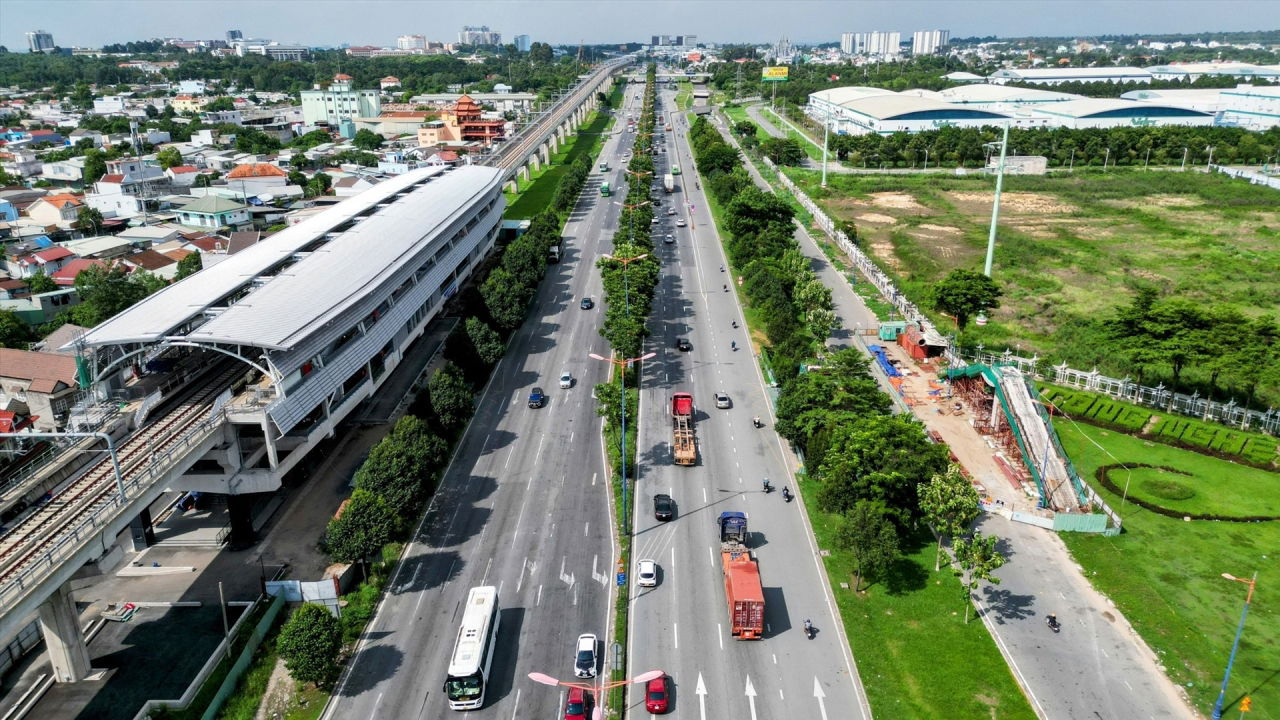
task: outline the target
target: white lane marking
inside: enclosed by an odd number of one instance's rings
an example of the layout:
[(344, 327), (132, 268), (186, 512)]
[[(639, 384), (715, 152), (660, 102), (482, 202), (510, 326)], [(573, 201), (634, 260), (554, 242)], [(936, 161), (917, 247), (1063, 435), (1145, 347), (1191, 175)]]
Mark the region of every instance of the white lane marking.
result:
[(504, 464), (504, 471), (508, 467), (512, 457), (514, 453), (513, 452), (514, 448), (508, 451), (508, 456)]
[(556, 524), (554, 523), (553, 522), (550, 528), (549, 539), (554, 537), (555, 527), (556, 529)]
[(593, 473), (591, 484), (594, 487), (596, 484), (598, 476), (598, 473)]
[(543, 447), (546, 438), (545, 434), (540, 437), (540, 439), (537, 451), (535, 455), (535, 461), (541, 460), (540, 459)]
[(578, 587), (575, 583), (573, 586), (573, 596), (572, 605), (575, 606), (578, 604)]
[(777, 658), (776, 654), (772, 654), (771, 657), (774, 664), (777, 664)]
[(815, 675), (813, 694), (818, 703), (822, 720), (827, 720), (828, 716), (825, 707), (825, 694), (816, 676)]
[(522, 587), (523, 581), (528, 565), (528, 559), (526, 555), (522, 561), (522, 567), (520, 573), (519, 579), (516, 592), (519, 593)]
[(589, 532), (589, 522), (584, 523), (584, 536), (587, 536)]
[(673, 637), (674, 649), (678, 649), (678, 623), (673, 623)]
[(712, 547), (708, 546), (709, 563), (713, 566), (715, 565), (714, 557), (714, 553)]
[(540, 607), (543, 585), (539, 584), (537, 592), (536, 601), (536, 605)]
[(720, 649), (722, 650), (724, 649), (723, 636), (723, 628), (721, 623), (717, 623), (718, 630), (717, 634), (719, 641)]
[[(520, 510), (518, 514), (517, 523), (512, 537), (513, 539), (518, 535), (522, 521), (523, 515), (527, 506), (529, 498), (533, 493), (527, 491), (524, 495), (524, 499), (521, 504)], [(530, 477), (529, 482), (529, 486), (532, 487), (535, 478)]]
[(517, 694), (515, 699), (512, 718), (515, 719), (518, 715), (519, 711), (520, 689), (517, 689)]
[(753, 720), (757, 720), (757, 713), (755, 704), (756, 692), (749, 676), (746, 677), (745, 691), (744, 691), (749, 703), (750, 715)]
[(675, 547), (673, 545), (670, 550), (671, 559), (670, 562), (672, 573), (676, 572), (675, 571), (676, 561)]
[(481, 586), (487, 585), (487, 577), (492, 565), (492, 558), (489, 558), (486, 562), (485, 570), (482, 576)]
[(383, 693), (379, 693), (379, 695), (375, 703), (372, 715), (373, 717), (377, 717), (377, 710), (383, 698)]
[(706, 504), (708, 501), (707, 491), (705, 487), (703, 487), (702, 490), (704, 504)]
[(700, 713), (700, 717), (704, 720), (706, 719), (706, 704), (705, 704), (707, 692), (703, 678), (700, 672), (699, 673), (695, 691), (699, 699)]

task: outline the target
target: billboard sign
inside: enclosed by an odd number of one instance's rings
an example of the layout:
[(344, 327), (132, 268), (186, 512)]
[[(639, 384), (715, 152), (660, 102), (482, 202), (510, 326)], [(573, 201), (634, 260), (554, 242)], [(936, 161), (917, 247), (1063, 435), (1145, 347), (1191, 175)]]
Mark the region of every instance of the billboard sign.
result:
[(789, 66), (767, 66), (762, 68), (762, 81), (769, 82), (779, 82), (788, 80)]

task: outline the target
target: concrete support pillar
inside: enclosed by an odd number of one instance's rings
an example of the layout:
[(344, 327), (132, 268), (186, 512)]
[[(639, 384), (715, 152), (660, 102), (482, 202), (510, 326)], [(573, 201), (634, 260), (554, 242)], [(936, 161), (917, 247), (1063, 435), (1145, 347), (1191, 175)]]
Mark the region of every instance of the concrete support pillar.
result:
[(152, 527), (152, 519), (149, 508), (145, 508), (130, 521), (130, 532), (134, 551), (139, 552), (154, 544), (155, 540), (154, 531)]
[(525, 180), (527, 181), (530, 168), (532, 165), (532, 171), (536, 172), (541, 169), (542, 164), (541, 160), (537, 154), (535, 154), (530, 156), (530, 157), (523, 167)]
[(548, 145), (544, 143), (539, 148), (538, 154), (541, 155), (542, 159), (544, 163), (550, 163), (550, 153), (548, 149)]
[(519, 192), (519, 189), (517, 184), (514, 180), (510, 180), (505, 183), (504, 188), (505, 191), (513, 194)]
[(72, 683), (81, 681), (89, 675), (91, 668), (89, 655), (76, 610), (69, 583), (65, 583), (55, 591), (39, 609), (39, 621), (56, 682)]
[(230, 528), (228, 546), (235, 551), (246, 548), (256, 543), (256, 536), (252, 523), (252, 505), (254, 494), (227, 495), (227, 505)]
[(266, 446), (270, 469), (274, 471), (278, 469), (279, 465), (279, 460), (278, 449), (272, 436), (270, 424), (264, 417), (261, 425), (263, 432)]
[(520, 170), (522, 178), (525, 182), (530, 182), (530, 171), (528, 165), (523, 165)]

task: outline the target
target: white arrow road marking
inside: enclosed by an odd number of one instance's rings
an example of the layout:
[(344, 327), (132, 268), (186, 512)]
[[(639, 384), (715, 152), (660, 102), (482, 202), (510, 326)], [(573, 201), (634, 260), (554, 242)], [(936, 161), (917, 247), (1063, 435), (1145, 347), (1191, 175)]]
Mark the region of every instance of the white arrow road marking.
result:
[(706, 711), (705, 702), (707, 691), (702, 675), (699, 672), (697, 680), (695, 692), (699, 698), (700, 714), (701, 720), (706, 720)]
[(749, 677), (748, 675), (746, 679), (745, 691), (749, 704), (751, 720), (757, 720), (757, 714), (755, 704), (755, 698), (757, 694)]
[(822, 720), (827, 720), (827, 714), (824, 701), (825, 697), (825, 694), (818, 680), (815, 675), (813, 693), (818, 703)]

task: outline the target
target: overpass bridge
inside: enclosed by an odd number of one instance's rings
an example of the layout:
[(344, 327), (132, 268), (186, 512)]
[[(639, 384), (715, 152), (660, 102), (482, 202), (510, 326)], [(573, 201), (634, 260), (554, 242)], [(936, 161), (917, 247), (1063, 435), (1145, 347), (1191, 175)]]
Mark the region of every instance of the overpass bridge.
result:
[(132, 527), (135, 550), (147, 545), (150, 522), (146, 509), (164, 492), (183, 490), (226, 494), (232, 544), (252, 543), (249, 495), (278, 489), (283, 476), (360, 404), (376, 392), (426, 326), (494, 246), (505, 206), (501, 185), (544, 162), (580, 124), (631, 58), (622, 58), (600, 66), (514, 138), (473, 166), (421, 169), (390, 179), (153, 295), (90, 331), (75, 344), (93, 375), (92, 399), (82, 415), (109, 418), (104, 430), (117, 439), (113, 456), (83, 462), (91, 441), (79, 443), (45, 471), (4, 487), (1, 499), (41, 497), (0, 529), (0, 638), (12, 636), (38, 614), (56, 681), (77, 682), (90, 674), (90, 664), (69, 583), (81, 568), (111, 552), (124, 529)]

